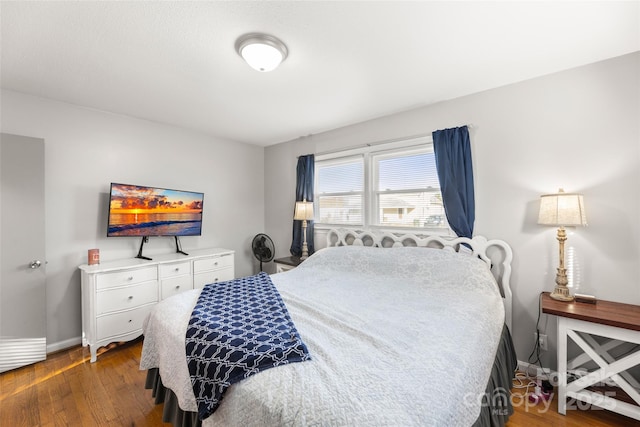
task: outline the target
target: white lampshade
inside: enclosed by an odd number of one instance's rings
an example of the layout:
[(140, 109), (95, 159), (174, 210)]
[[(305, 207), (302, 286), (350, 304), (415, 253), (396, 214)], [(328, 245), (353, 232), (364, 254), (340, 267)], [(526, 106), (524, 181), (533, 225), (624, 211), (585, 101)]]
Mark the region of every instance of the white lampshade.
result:
[(280, 40), (270, 35), (256, 33), (252, 33), (243, 36), (238, 39), (236, 43), (236, 49), (239, 55), (254, 69), (261, 72), (266, 72), (274, 70), (288, 56), (288, 49)]
[(313, 208), (313, 202), (309, 202), (305, 201), (297, 201), (295, 205), (294, 220), (312, 220), (314, 215)]
[(586, 226), (587, 222), (582, 194), (572, 193), (565, 193), (561, 188), (557, 194), (547, 194), (541, 196), (538, 224), (556, 226)]

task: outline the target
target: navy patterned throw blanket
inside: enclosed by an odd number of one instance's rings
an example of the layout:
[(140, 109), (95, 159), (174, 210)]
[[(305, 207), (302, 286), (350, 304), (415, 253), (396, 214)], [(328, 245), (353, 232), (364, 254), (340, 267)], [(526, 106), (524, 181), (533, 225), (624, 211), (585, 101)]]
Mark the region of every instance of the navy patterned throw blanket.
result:
[(192, 384), (198, 407), (198, 417), (203, 420), (212, 414), (218, 407), (225, 391), (230, 385), (261, 371), (284, 364), (309, 360), (310, 356), (295, 327), (280, 295), (268, 275), (263, 272), (256, 275), (205, 286), (193, 310), (186, 335), (186, 356)]

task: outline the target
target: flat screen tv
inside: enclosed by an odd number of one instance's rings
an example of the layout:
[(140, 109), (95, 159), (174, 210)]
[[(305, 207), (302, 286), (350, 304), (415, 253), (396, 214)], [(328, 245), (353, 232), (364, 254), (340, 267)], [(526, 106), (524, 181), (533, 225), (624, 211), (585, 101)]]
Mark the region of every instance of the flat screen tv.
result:
[(111, 183), (107, 237), (124, 236), (153, 237), (151, 236), (200, 236), (202, 231), (203, 193), (127, 184)]

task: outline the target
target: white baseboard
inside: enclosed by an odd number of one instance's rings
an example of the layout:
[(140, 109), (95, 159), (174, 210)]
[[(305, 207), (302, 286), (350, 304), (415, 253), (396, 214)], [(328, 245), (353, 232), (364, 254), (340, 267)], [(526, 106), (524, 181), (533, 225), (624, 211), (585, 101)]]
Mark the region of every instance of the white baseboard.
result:
[(62, 350), (79, 345), (82, 343), (81, 337), (76, 337), (69, 339), (50, 344), (47, 344), (46, 349), (47, 354), (55, 352)]

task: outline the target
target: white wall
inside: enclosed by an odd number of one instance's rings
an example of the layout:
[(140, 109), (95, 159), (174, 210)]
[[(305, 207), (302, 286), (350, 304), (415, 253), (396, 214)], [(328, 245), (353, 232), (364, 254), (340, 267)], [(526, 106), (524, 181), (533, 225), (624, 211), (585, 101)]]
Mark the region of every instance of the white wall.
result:
[[(291, 239), (291, 220), (294, 202), (296, 157), (303, 154), (316, 153), (419, 134), (430, 134), (433, 130), (470, 124), (475, 178), (476, 202), (475, 234), (506, 240), (514, 249), (514, 326), (512, 331), (519, 359), (526, 361), (532, 348), (540, 292), (553, 290), (558, 247), (555, 229), (536, 225), (540, 194), (557, 191), (559, 187), (584, 194), (589, 227), (568, 230), (567, 252), (572, 252), (577, 259), (576, 274), (580, 279), (579, 292), (593, 294), (603, 299), (640, 304), (640, 52), (624, 56), (422, 108), (374, 120), (270, 147), (265, 152), (266, 231), (275, 240), (278, 256), (287, 255)], [(549, 334), (551, 350), (542, 356), (545, 366), (555, 367), (556, 319), (544, 315), (541, 322), (542, 331)]]
[[(258, 267), (250, 252), (251, 238), (264, 230), (264, 148), (222, 140), (170, 126), (84, 108), (9, 91), (2, 91), (1, 106), (1, 132), (45, 138), (46, 237), (47, 265), (47, 341), (50, 350), (78, 343), (81, 333), (80, 275), (77, 266), (87, 262), (87, 248), (99, 248), (102, 261), (133, 257), (137, 254), (140, 241), (136, 238), (106, 238), (106, 230), (109, 184), (115, 182), (145, 185), (201, 192), (205, 193), (202, 237), (181, 237), (182, 248), (187, 252), (192, 248), (221, 247), (236, 250), (236, 276), (253, 274)], [(151, 238), (144, 248), (145, 256), (176, 251), (172, 238)]]

